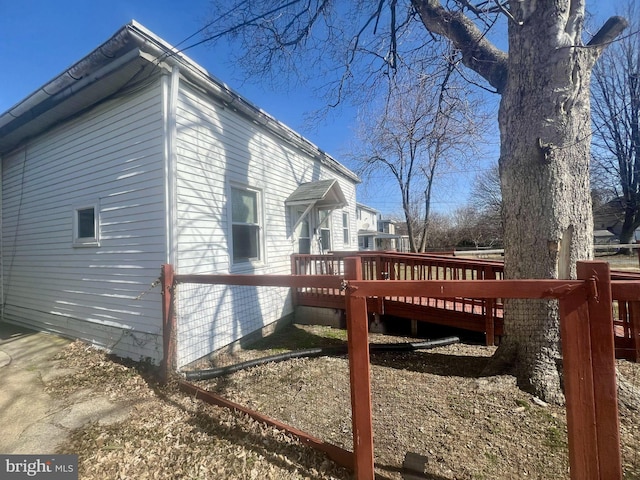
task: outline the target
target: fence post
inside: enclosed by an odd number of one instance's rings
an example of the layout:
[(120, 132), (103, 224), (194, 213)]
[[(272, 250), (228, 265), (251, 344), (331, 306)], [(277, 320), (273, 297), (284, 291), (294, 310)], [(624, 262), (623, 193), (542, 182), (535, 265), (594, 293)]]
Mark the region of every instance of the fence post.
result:
[(578, 262), (577, 267), (578, 278), (583, 279), (594, 278), (596, 282), (596, 296), (589, 295), (588, 299), (589, 317), (589, 327), (591, 340), (592, 364), (594, 383), (594, 395), (600, 479), (613, 480), (622, 478), (620, 444), (620, 431), (617, 392), (617, 383), (615, 365), (615, 344), (613, 326), (613, 318), (610, 268), (608, 262)]
[(591, 367), (591, 349), (588, 325), (589, 317), (586, 288), (581, 288), (560, 299), (560, 320), (563, 366), (564, 389), (566, 404), (570, 474), (571, 479), (598, 479), (598, 467), (595, 420), (595, 408), (593, 394), (593, 373)]
[[(572, 479), (584, 479), (617, 480), (622, 479), (615, 367), (610, 275), (608, 264), (604, 262), (577, 262), (578, 279), (585, 280), (585, 286), (560, 299), (561, 330), (570, 466)], [(589, 286), (588, 280), (595, 282)]]
[(163, 356), (160, 374), (162, 383), (167, 381), (169, 377), (176, 369), (176, 352), (175, 339), (176, 331), (174, 305), (174, 270), (172, 264), (164, 264), (161, 271), (162, 299), (163, 327)]
[[(357, 480), (374, 480), (374, 463), (371, 396), (367, 308), (366, 299), (354, 296), (355, 289), (347, 286), (346, 297), (346, 307), (351, 400), (354, 459), (354, 468)], [(345, 280), (362, 280), (362, 265), (360, 259), (356, 257), (345, 258)]]

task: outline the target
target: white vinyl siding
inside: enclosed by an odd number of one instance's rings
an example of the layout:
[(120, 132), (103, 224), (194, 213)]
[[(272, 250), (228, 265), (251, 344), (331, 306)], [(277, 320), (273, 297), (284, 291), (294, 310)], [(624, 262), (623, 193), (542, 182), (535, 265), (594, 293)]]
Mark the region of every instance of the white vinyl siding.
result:
[[(143, 91), (107, 102), (31, 141), (3, 159), (2, 218), (4, 305), (3, 316), (6, 320), (89, 340), (118, 354), (136, 359), (150, 358), (157, 362), (162, 354), (160, 294), (157, 290), (140, 297), (158, 276), (166, 256), (162, 121), (162, 99), (158, 83)], [(95, 207), (97, 248), (75, 248), (83, 239), (78, 239), (74, 216), (77, 208)]]
[[(283, 203), (301, 183), (337, 177), (349, 204), (347, 208), (355, 219), (355, 184), (282, 140), (233, 110), (203, 96), (183, 81), (178, 100), (177, 125), (177, 255), (176, 268), (179, 273), (230, 273), (289, 274), (291, 269), (290, 256), (297, 248), (298, 239), (292, 230), (292, 211)], [(201, 287), (188, 293), (186, 285), (179, 293), (178, 320), (178, 364), (184, 365), (271, 323), (293, 311), (289, 289), (261, 289), (246, 287)], [(234, 264), (232, 253), (230, 211), (230, 187), (238, 185), (260, 192), (263, 216), (260, 223), (261, 242), (265, 245), (260, 263)], [(342, 232), (342, 209), (337, 209), (331, 214), (331, 225), (335, 232)], [(342, 234), (336, 236), (333, 249), (343, 249)]]

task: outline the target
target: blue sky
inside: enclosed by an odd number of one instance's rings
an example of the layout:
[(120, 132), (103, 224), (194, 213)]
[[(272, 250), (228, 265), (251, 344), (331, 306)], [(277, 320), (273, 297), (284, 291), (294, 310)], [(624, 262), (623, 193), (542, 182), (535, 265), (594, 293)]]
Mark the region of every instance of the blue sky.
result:
[[(209, 16), (209, 0), (189, 0), (180, 2), (167, 0), (0, 0), (0, 56), (3, 66), (0, 70), (0, 112), (4, 112), (56, 76), (105, 41), (125, 24), (134, 19), (171, 44), (178, 44), (201, 28)], [(348, 148), (354, 130), (355, 111), (347, 109), (335, 112), (322, 123), (311, 128), (305, 120), (305, 115), (319, 106), (319, 100), (311, 97), (303, 87), (292, 91), (273, 91), (243, 81), (242, 73), (229, 64), (228, 52), (202, 45), (189, 50), (186, 54), (249, 100), (303, 135), (339, 160)], [(497, 158), (488, 158), (471, 170), (444, 175), (447, 187), (434, 191), (433, 207), (435, 211), (450, 211), (466, 199), (475, 170), (485, 168)], [(400, 212), (394, 185), (379, 184), (359, 187), (357, 200), (378, 209), (385, 214)], [(609, 10), (611, 6), (596, 6), (600, 3), (591, 0), (592, 9)], [(457, 177), (455, 183), (445, 177)], [(457, 189), (455, 195), (451, 195), (452, 187)]]
[[(208, 0), (190, 0), (183, 2), (164, 0), (142, 1), (106, 0), (0, 0), (0, 57), (4, 65), (0, 72), (0, 113), (5, 111), (73, 64), (106, 40), (125, 24), (134, 19), (171, 44), (177, 45), (202, 27), (208, 14)], [(335, 155), (349, 135), (350, 118), (336, 118), (314, 131), (305, 126), (304, 115), (308, 106), (318, 103), (303, 91), (271, 92), (243, 81), (242, 72), (234, 70), (225, 52), (203, 45), (187, 50), (187, 55), (248, 99), (311, 140), (324, 150)], [(201, 38), (195, 37), (184, 44), (190, 44)]]

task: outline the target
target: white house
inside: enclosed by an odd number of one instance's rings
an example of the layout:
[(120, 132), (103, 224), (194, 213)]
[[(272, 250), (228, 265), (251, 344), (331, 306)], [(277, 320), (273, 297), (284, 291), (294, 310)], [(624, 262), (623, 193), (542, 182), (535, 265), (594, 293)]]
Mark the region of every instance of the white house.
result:
[[(357, 243), (355, 197), (356, 175), (304, 138), (246, 100), (141, 25), (133, 21), (77, 63), (0, 116), (1, 200), (2, 320), (90, 341), (119, 355), (158, 362), (162, 355), (160, 291), (150, 288), (164, 263), (174, 264), (177, 273), (290, 273), (290, 254), (354, 248)], [(290, 295), (287, 291), (239, 293), (231, 288), (200, 287), (199, 292), (180, 291), (178, 303), (179, 324), (178, 361), (181, 366), (291, 313)]]
[(358, 244), (359, 250), (381, 250), (408, 251), (406, 236), (396, 234), (395, 229), (395, 224), (390, 220), (382, 219), (377, 210), (358, 202), (356, 206), (356, 211), (358, 234)]
[(375, 238), (378, 232), (378, 228), (377, 224), (378, 220), (378, 210), (360, 203), (358, 203), (356, 207), (356, 211), (358, 234), (358, 244), (359, 250), (375, 250)]

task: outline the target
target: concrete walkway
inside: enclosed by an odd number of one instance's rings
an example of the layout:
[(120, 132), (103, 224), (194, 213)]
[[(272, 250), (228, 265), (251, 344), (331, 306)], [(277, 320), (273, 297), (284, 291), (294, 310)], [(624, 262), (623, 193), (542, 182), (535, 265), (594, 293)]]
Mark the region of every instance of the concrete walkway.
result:
[(72, 372), (60, 368), (58, 361), (53, 360), (54, 356), (69, 343), (69, 340), (50, 334), (35, 332), (0, 322), (0, 423), (1, 427), (0, 446), (0, 454), (48, 454), (55, 453), (56, 449), (66, 438), (70, 430), (80, 427), (88, 422), (110, 423), (123, 420), (128, 416), (128, 409), (111, 401), (105, 397), (89, 390), (80, 391), (63, 399), (57, 399), (46, 393), (44, 387), (63, 375), (67, 375)]

